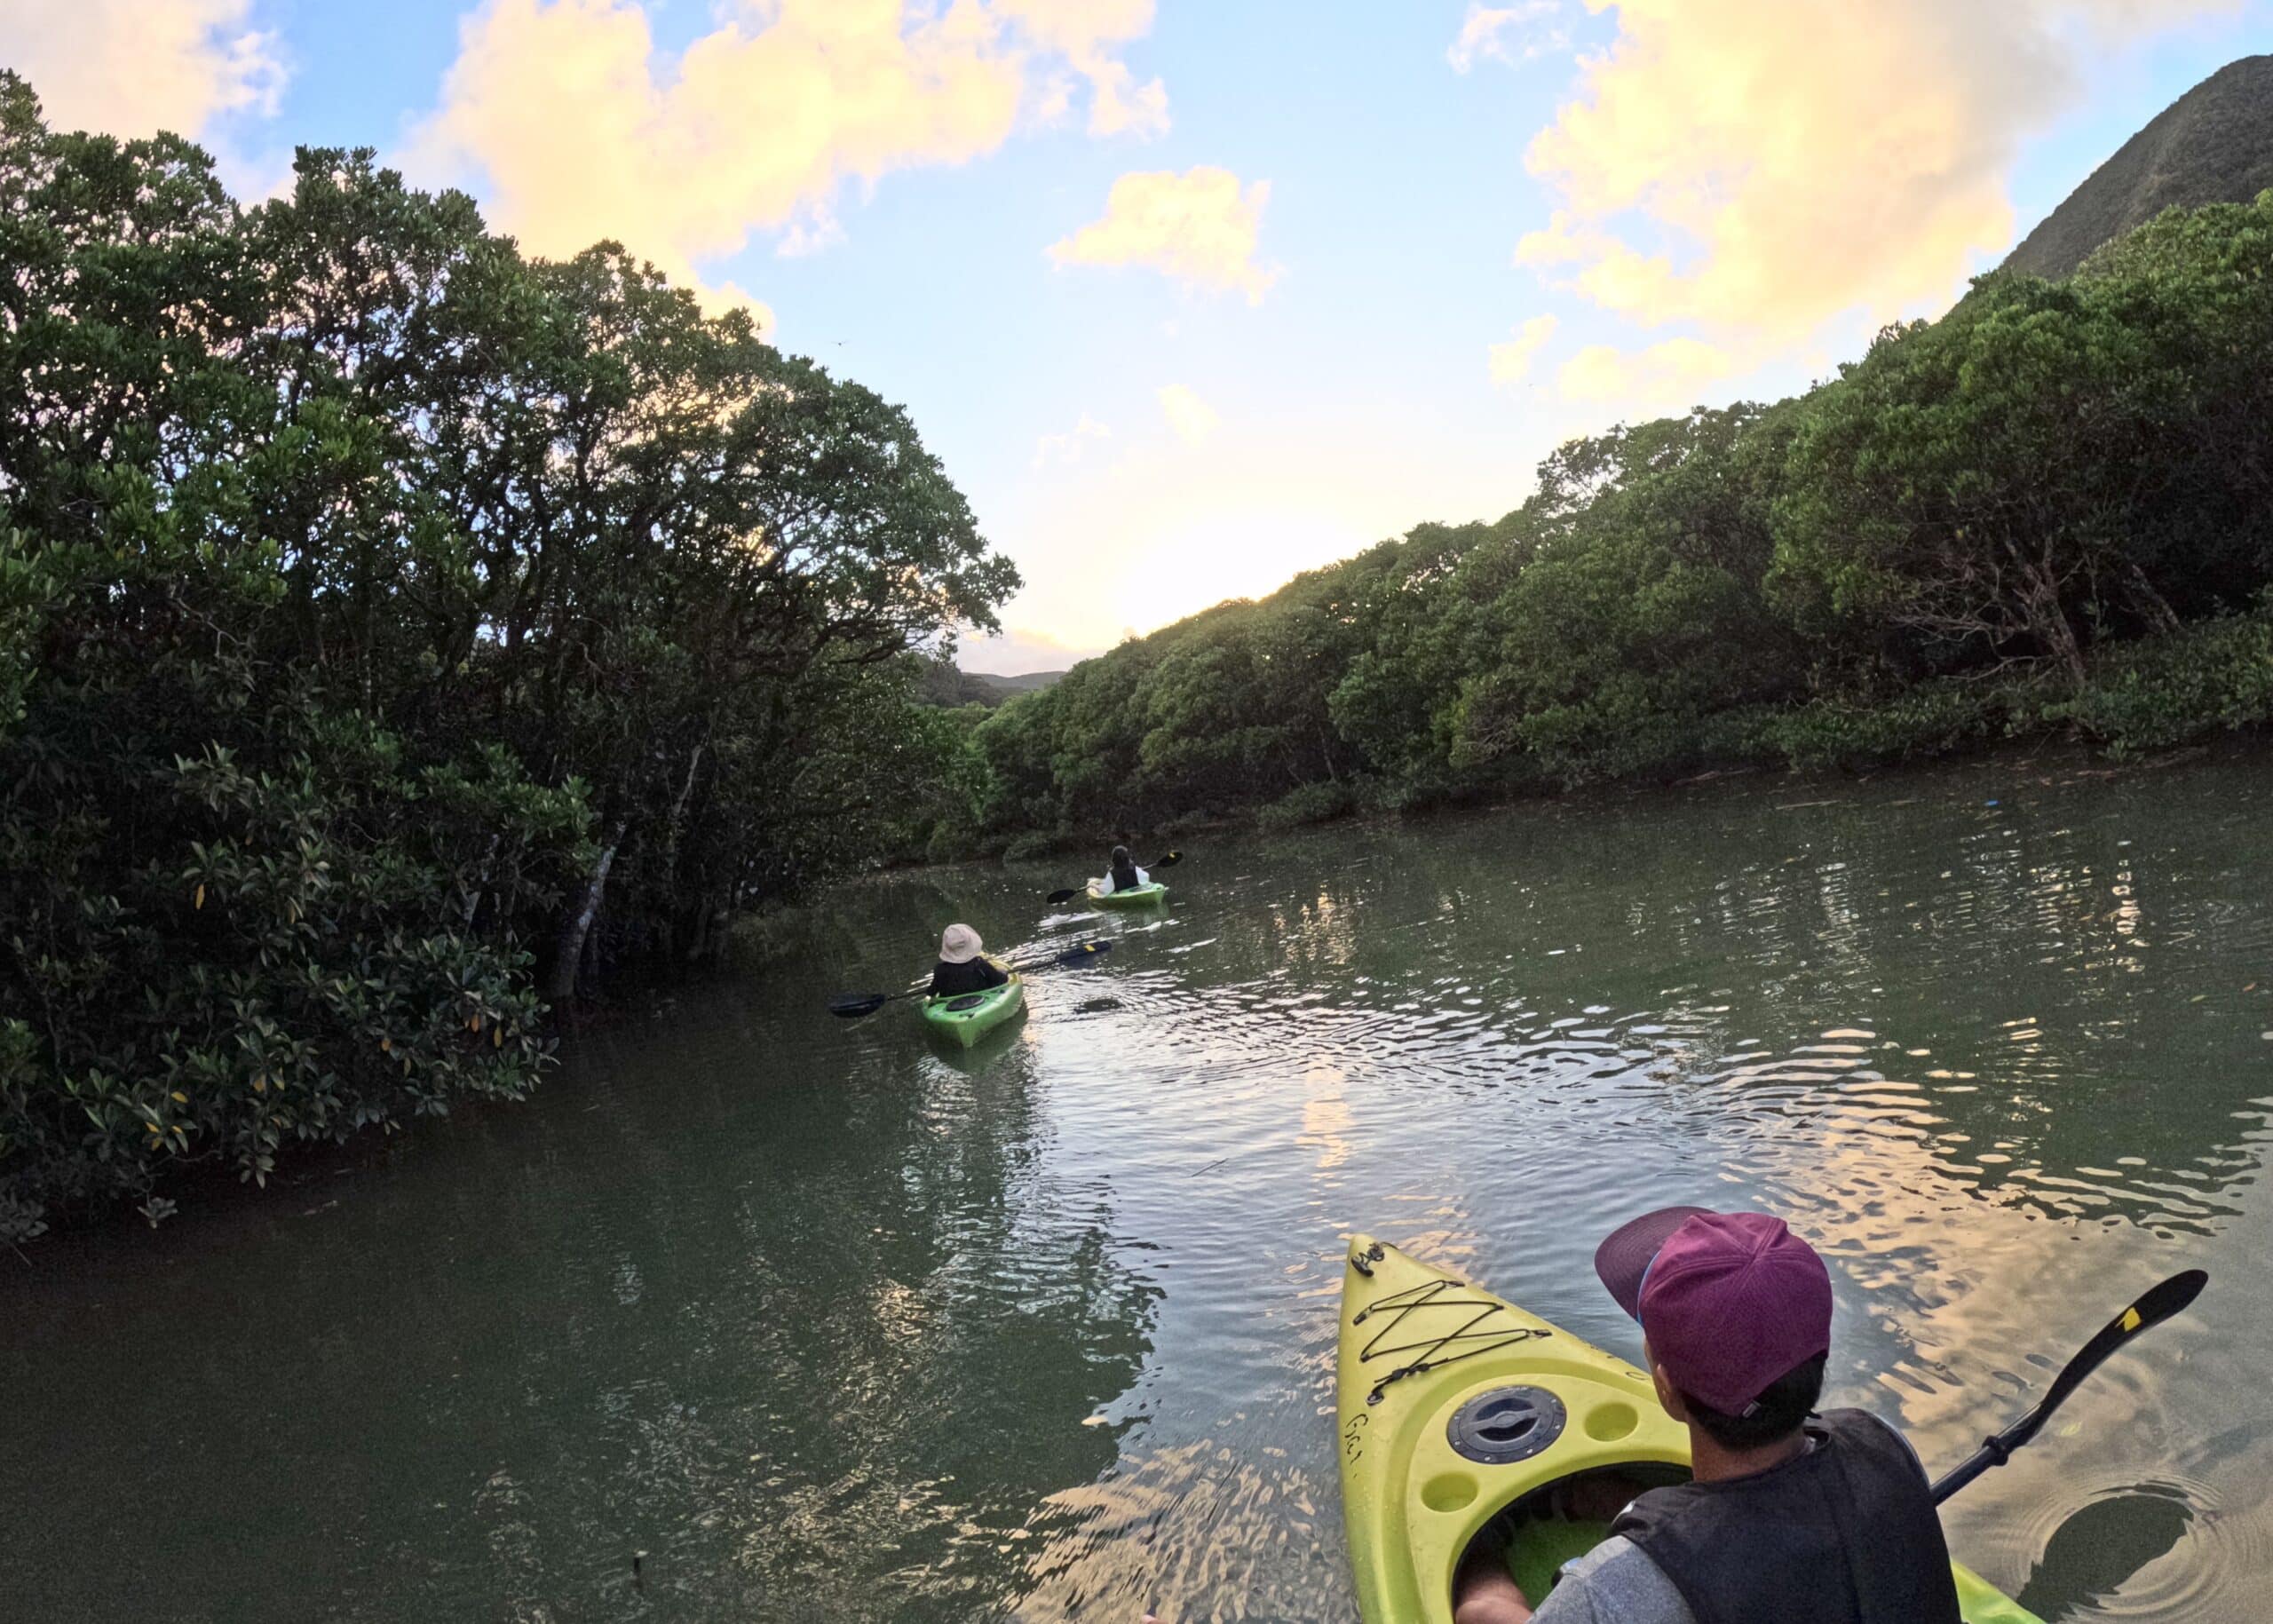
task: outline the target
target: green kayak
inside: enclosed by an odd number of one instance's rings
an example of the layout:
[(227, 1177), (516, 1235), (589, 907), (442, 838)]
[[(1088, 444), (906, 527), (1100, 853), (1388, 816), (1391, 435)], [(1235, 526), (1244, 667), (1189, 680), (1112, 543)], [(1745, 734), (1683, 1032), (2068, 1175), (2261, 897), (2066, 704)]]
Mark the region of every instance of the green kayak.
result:
[(1129, 890), (1100, 895), (1092, 881), (1088, 891), (1088, 899), (1095, 905), (1105, 907), (1135, 907), (1164, 902), (1167, 888), (1163, 883), (1155, 882)]
[(1007, 1024), (1024, 1009), (1023, 979), (1014, 972), (1007, 984), (985, 992), (926, 999), (922, 1006), (923, 1018), (934, 1033), (946, 1035), (965, 1049), (970, 1048), (988, 1034)]
[[(1344, 1278), (1337, 1365), (1339, 1449), (1345, 1526), (1365, 1624), (1451, 1624), (1453, 1573), (1470, 1541), (1502, 1509), (1564, 1477), (1614, 1468), (1625, 1477), (1683, 1479), (1689, 1464), (1688, 1433), (1659, 1406), (1651, 1380), (1635, 1367), (1468, 1283), (1363, 1235), (1352, 1239)], [(1561, 1565), (1606, 1538), (1609, 1525), (1532, 1518), (1517, 1526), (1507, 1555), (1511, 1573), (1534, 1604), (1544, 1599)], [(1968, 1624), (2042, 1624), (1966, 1567), (1952, 1565), (1961, 1613)]]

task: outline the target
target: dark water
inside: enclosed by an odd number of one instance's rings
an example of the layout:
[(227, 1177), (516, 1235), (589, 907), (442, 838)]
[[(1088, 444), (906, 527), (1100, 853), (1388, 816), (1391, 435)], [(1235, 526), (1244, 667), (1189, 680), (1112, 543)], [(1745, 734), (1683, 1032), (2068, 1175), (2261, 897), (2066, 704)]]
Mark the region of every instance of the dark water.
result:
[[(1104, 917), (1043, 909), (1056, 869), (949, 871), (848, 890), (791, 966), (748, 974), (578, 1043), (539, 1105), (456, 1122), (168, 1227), (0, 1254), (0, 1616), (29, 1620), (1056, 1620), (1350, 1619), (1329, 1416), (1341, 1235), (1373, 1229), (1625, 1351), (1635, 1341), (1587, 1270), (1602, 1232), (1664, 1201), (1765, 1204), (1833, 1255), (1841, 1307), (1833, 1395), (1900, 1420), (1933, 1463), (1954, 1461), (2139, 1287), (2196, 1264), (2214, 1275), (2199, 1308), (2103, 1372), (2025, 1455), (1951, 1506), (1958, 1553), (2054, 1619), (2261, 1620), (2273, 1594), (2273, 1201), (2262, 1177), (2273, 1091), (2273, 759), (2261, 753), (2107, 778), (2020, 762), (1812, 790), (1761, 781), (1634, 803), (1192, 846), (1163, 915)], [(847, 1027), (821, 1012), (829, 990), (899, 985), (955, 916), (1002, 946), (1115, 937), (1101, 970), (1036, 979), (1024, 1025), (968, 1058), (936, 1052), (903, 1007)]]

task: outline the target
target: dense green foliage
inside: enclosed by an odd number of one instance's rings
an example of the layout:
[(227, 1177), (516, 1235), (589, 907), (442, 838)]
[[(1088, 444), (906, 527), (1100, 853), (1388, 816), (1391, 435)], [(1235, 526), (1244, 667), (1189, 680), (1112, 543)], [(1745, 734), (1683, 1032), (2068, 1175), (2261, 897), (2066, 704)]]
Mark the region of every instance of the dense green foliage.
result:
[(1493, 525), (1424, 527), (1254, 601), (1226, 604), (1078, 667), (1049, 692), (1012, 702), (977, 725), (986, 823), (1024, 843), (1239, 813), (1282, 825), (1336, 813), (1740, 764), (1847, 764), (1902, 757), (2017, 732), (2070, 727), (2119, 750), (2155, 747), (2273, 717), (2273, 193), (2253, 203), (2170, 212), (2104, 250), (2070, 281), (1990, 276), (1942, 321), (1890, 328), (1833, 382), (1771, 408), (1742, 405), (1620, 430), (1558, 450), (1525, 504)]
[(138, 1198), (154, 1221), (170, 1207), (156, 1183), (177, 1162), (265, 1177), (281, 1147), (530, 1086), (545, 1059), (544, 1007), (616, 965), (677, 962), (711, 948), (726, 915), (883, 852), (922, 848), (941, 812), (970, 803), (969, 719), (916, 704), (923, 659), (962, 624), (984, 625), (1016, 582), (899, 408), (763, 343), (741, 313), (716, 319), (611, 244), (559, 264), (527, 261), (458, 194), (418, 194), (363, 153), (303, 152), (289, 195), (242, 210), (191, 145), (52, 133), (21, 82), (0, 77), (0, 1240), (36, 1233), (47, 1213)]

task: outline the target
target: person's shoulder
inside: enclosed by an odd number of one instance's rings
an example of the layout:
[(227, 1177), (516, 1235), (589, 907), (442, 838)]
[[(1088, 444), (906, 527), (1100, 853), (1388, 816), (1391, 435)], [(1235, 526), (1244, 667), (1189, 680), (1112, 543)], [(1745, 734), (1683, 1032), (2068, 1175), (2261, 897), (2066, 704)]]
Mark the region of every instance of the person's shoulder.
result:
[(1557, 1587), (1534, 1612), (1535, 1624), (1697, 1624), (1696, 1619), (1673, 1582), (1649, 1556), (1623, 1536), (1612, 1535), (1586, 1554), (1564, 1565)]
[(1902, 1430), (1873, 1413), (1866, 1410), (1848, 1408), (1823, 1412), (1822, 1419), (1826, 1422), (1837, 1422), (1849, 1428), (1861, 1427), (1890, 1436), (1917, 1466), (1921, 1476), (1927, 1475), (1923, 1462), (1915, 1446)]

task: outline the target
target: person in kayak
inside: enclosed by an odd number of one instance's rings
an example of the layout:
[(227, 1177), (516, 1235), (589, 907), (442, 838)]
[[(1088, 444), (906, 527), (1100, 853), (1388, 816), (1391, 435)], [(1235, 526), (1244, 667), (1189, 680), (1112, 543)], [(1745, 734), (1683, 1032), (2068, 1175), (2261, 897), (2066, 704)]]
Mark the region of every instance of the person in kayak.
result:
[(1610, 1537), (1563, 1568), (1558, 1584), (1533, 1610), (1493, 1541), (1477, 1540), (1455, 1580), (1455, 1624), (1730, 1624), (1797, 1618), (1826, 1624), (1961, 1624), (1948, 1553), (1923, 1465), (1903, 1435), (1868, 1413), (1847, 1408), (1815, 1415), (1829, 1349), (1833, 1300), (1827, 1271), (1816, 1251), (1772, 1216), (1682, 1207), (1651, 1213), (1620, 1228), (1598, 1249), (1595, 1267), (1616, 1302), (1643, 1327), (1646, 1363), (1665, 1410), (1691, 1432), (1693, 1481), (1626, 1495), (1635, 1486), (1600, 1477), (1570, 1483), (1554, 1509), (1575, 1518), (1612, 1518)]
[(938, 962), (931, 975), (931, 995), (937, 997), (983, 992), (1007, 983), (1008, 973), (983, 955), (983, 943), (978, 932), (967, 924), (957, 923), (947, 927), (942, 936)]
[(1105, 896), (1142, 888), (1150, 883), (1148, 872), (1135, 864), (1127, 845), (1117, 845), (1113, 849), (1106, 875), (1092, 883), (1097, 895)]

